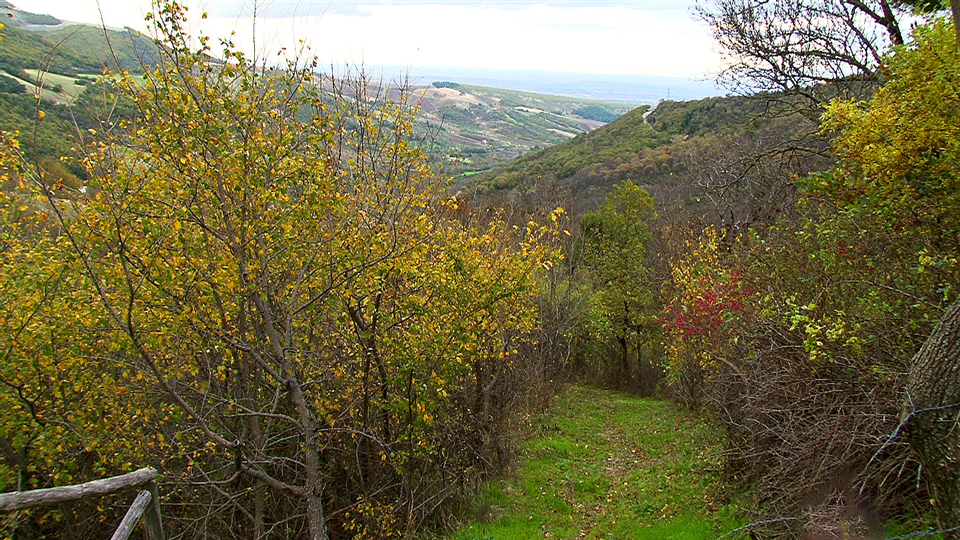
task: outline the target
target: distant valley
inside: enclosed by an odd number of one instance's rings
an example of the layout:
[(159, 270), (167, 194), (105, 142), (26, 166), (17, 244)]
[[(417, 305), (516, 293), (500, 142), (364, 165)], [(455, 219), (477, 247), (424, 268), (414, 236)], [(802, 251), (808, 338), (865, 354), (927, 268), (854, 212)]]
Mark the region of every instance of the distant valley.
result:
[(582, 133), (589, 132), (610, 122), (633, 109), (635, 105), (596, 101), (462, 84), (446, 81), (439, 81), (429, 86), (419, 86), (411, 88), (411, 99), (419, 105), (418, 121), (422, 132), (433, 137), (433, 153), (450, 163), (449, 172), (459, 175), (485, 170), (533, 151), (567, 141)]
[[(641, 105), (651, 105), (665, 99), (695, 99), (720, 93), (712, 84), (675, 77), (650, 77), (458, 68), (364, 68), (373, 85), (388, 91), (383, 95), (395, 97), (399, 87), (406, 87), (412, 104), (419, 106), (418, 132), (432, 141), (429, 147), (432, 155), (447, 164), (446, 172), (458, 178), (485, 171), (526, 154), (564, 142), (602, 126)], [(0, 52), (0, 97), (6, 103), (2, 129), (26, 130), (33, 126), (30, 95), (35, 93), (58, 105), (47, 111), (63, 119), (61, 135), (46, 125), (39, 154), (56, 159), (72, 144), (57, 138), (68, 138), (78, 108), (69, 106), (85, 94), (103, 66), (119, 63), (122, 68), (136, 71), (141, 61), (152, 63), (158, 54), (153, 43), (129, 29), (107, 31), (111, 44), (106, 43), (103, 32), (93, 27), (65, 24), (52, 15), (38, 15), (7, 6), (3, 11), (8, 14), (4, 50)], [(59, 51), (53, 58), (45, 55), (52, 50)]]

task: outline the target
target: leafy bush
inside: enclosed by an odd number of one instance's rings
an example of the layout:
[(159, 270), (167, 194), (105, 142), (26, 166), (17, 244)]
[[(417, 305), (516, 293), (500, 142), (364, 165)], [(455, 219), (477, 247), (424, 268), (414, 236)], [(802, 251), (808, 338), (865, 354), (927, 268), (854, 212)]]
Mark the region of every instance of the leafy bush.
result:
[[(673, 263), (674, 302), (665, 314), (671, 372), (686, 393), (700, 397), (715, 410), (728, 429), (727, 471), (731, 477), (755, 488), (762, 506), (757, 519), (791, 517), (768, 525), (770, 534), (824, 536), (848, 529), (872, 537), (883, 533), (883, 517), (913, 523), (950, 504), (926, 490), (930, 480), (903, 438), (890, 438), (898, 432), (909, 362), (947, 306), (956, 298), (960, 274), (960, 202), (955, 172), (960, 164), (957, 88), (960, 59), (948, 25), (937, 23), (919, 28), (915, 43), (888, 58), (890, 81), (866, 103), (837, 101), (829, 105), (824, 128), (836, 131), (834, 146), (840, 162), (834, 168), (801, 180), (803, 219), (785, 219), (747, 234), (706, 235)], [(956, 523), (942, 518), (943, 527)]]
[[(316, 60), (268, 70), (224, 44), (223, 63), (208, 63), (212, 51), (185, 32), (186, 15), (176, 2), (158, 4), (152, 24), (166, 39), (166, 62), (145, 74), (145, 85), (126, 72), (118, 76), (110, 94), (98, 93), (106, 110), (127, 102), (136, 118), (108, 116), (84, 134), (90, 188), (67, 199), (59, 189), (72, 181), (57, 160), (30, 167), (20, 161), (15, 140), (0, 147), (4, 183), (23, 186), (16, 195), (0, 197), (0, 338), (7, 355), (0, 367), (0, 433), (23, 459), (0, 463), (0, 490), (27, 476), (35, 488), (113, 470), (153, 464), (161, 469), (166, 501), (181, 511), (164, 520), (175, 536), (262, 537), (408, 537), (505, 464), (511, 443), (506, 429), (550, 373), (520, 356), (538, 324), (536, 276), (553, 266), (557, 253), (550, 245), (560, 213), (546, 226), (508, 227), (503, 219), (459, 220), (459, 201), (447, 197), (445, 180), (430, 165), (413, 131), (412, 110), (402, 98), (387, 102), (366, 94), (370, 81), (343, 81), (338, 93), (314, 85)], [(2, 523), (12, 536), (63, 537), (65, 525), (39, 512)], [(55, 224), (55, 234), (35, 233), (20, 216), (35, 207), (38, 222)], [(54, 118), (34, 112), (41, 127)], [(13, 279), (34, 266), (39, 275)], [(78, 466), (85, 455), (95, 466)]]
[(10, 77), (0, 76), (0, 92), (14, 94), (26, 93), (26, 89), (23, 84)]

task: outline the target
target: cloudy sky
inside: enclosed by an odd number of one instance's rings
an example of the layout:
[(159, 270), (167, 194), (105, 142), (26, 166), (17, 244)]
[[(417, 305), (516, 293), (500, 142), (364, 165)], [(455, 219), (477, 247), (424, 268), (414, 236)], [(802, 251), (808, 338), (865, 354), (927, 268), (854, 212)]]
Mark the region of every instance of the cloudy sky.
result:
[[(282, 46), (294, 51), (302, 39), (322, 62), (336, 65), (361, 63), (371, 66), (499, 68), (613, 74), (704, 76), (715, 70), (719, 62), (706, 29), (689, 15), (693, 0), (583, 1), (564, 0), (528, 1), (385, 0), (187, 0), (192, 25), (214, 38), (236, 32), (235, 41), (250, 50), (255, 35), (257, 48), (264, 52), (274, 52)], [(147, 30), (143, 20), (151, 2), (145, 0), (11, 0), (19, 8), (77, 22), (101, 23), (119, 27), (127, 26)], [(208, 19), (199, 21), (202, 12), (208, 12)]]

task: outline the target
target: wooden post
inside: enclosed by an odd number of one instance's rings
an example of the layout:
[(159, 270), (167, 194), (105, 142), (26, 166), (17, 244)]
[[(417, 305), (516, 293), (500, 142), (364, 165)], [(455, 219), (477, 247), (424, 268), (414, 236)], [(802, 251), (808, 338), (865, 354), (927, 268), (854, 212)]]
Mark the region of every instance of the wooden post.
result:
[(145, 523), (150, 537), (154, 540), (164, 540), (160, 507), (159, 500), (159, 494), (158, 487), (154, 479), (147, 483), (147, 488), (152, 496), (150, 509), (146, 512)]
[(136, 498), (128, 510), (114, 534), (112, 535), (111, 540), (128, 540), (134, 529), (153, 498), (150, 491), (140, 491)]

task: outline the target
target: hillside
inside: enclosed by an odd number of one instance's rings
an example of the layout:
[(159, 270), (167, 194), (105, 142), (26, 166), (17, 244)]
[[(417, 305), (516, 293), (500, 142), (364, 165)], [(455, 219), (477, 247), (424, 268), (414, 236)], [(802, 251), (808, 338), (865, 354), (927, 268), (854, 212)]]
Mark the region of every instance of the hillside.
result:
[(159, 57), (159, 50), (154, 41), (130, 29), (105, 29), (65, 22), (51, 15), (30, 13), (1, 2), (0, 13), (4, 20), (3, 45), (0, 49), (0, 130), (19, 132), (24, 154), (31, 162), (43, 162), (48, 174), (65, 179), (69, 183), (75, 183), (85, 176), (84, 169), (75, 162), (67, 161), (65, 167), (60, 165), (60, 158), (72, 155), (77, 129), (89, 129), (104, 100), (111, 92), (98, 82), (105, 70), (114, 71), (124, 69), (136, 73), (145, 64), (155, 63)]
[(582, 134), (563, 144), (523, 157), (480, 177), (476, 183), (481, 193), (488, 190), (522, 190), (534, 188), (537, 184), (568, 178), (588, 166), (625, 154), (634, 154), (648, 148), (661, 146), (670, 140), (646, 124), (644, 117), (649, 108), (644, 106), (635, 109), (604, 128), (590, 133)]
[(401, 89), (406, 90), (408, 100), (417, 107), (417, 130), (420, 135), (430, 140), (432, 156), (447, 164), (447, 172), (458, 177), (468, 177), (508, 162), (518, 157), (570, 140), (583, 133), (590, 132), (635, 109), (635, 105), (519, 91), (458, 83), (450, 81), (436, 81), (429, 85), (408, 85), (395, 79), (389, 82), (371, 82), (370, 89), (391, 99), (398, 99)]
[(3, 47), (0, 47), (0, 69), (14, 75), (18, 69), (35, 69), (72, 76), (83, 74), (100, 74), (105, 69), (139, 71), (142, 65), (155, 63), (158, 58), (158, 48), (152, 40), (131, 29), (106, 29), (64, 22), (50, 15), (36, 14), (10, 7), (8, 3), (3, 3), (0, 13), (6, 25)]
[[(419, 136), (432, 140), (429, 150), (434, 158), (448, 164), (447, 170), (451, 175), (486, 170), (522, 155), (569, 140), (584, 132), (589, 132), (633, 109), (633, 105), (557, 96), (438, 81), (433, 84), (407, 87), (412, 103), (418, 106), (417, 128)], [(27, 95), (38, 94), (45, 100), (59, 105), (42, 107), (55, 111), (62, 122), (55, 128), (44, 127), (39, 138), (46, 142), (38, 147), (39, 155), (59, 159), (70, 146), (74, 116), (86, 116), (87, 112), (58, 106), (73, 104), (105, 70), (124, 69), (135, 72), (158, 61), (159, 50), (152, 40), (130, 29), (110, 30), (64, 22), (51, 15), (35, 14), (14, 8), (5, 2), (0, 10), (8, 19), (4, 45), (0, 50), (0, 99), (6, 106), (2, 118), (2, 129), (26, 131), (33, 129), (37, 106)], [(395, 97), (402, 83), (371, 81), (371, 94), (379, 88), (387, 98)]]
[(582, 134), (564, 143), (524, 156), (505, 165), (464, 180), (460, 186), (485, 203), (492, 201), (494, 205), (507, 202), (534, 211), (557, 205), (563, 206), (577, 215), (596, 207), (613, 185), (628, 179), (647, 188), (661, 204), (697, 205), (704, 198), (704, 191), (683, 177), (707, 157), (717, 163), (740, 159), (733, 155), (741, 147), (779, 146), (823, 144), (808, 139), (816, 130), (816, 124), (797, 114), (768, 115), (775, 98), (760, 96), (714, 97), (691, 101), (663, 101), (653, 109), (643, 106), (594, 131)]
[(453, 162), (452, 172), (484, 170), (530, 152), (567, 141), (585, 132), (589, 132), (633, 109), (632, 105), (612, 103), (515, 91), (447, 82), (437, 82), (430, 86), (413, 88), (413, 100), (419, 103), (420, 110), (419, 119), (424, 130), (436, 132), (436, 154)]

